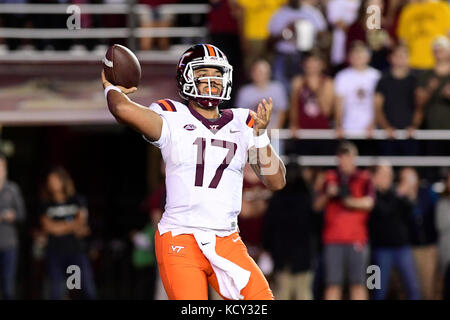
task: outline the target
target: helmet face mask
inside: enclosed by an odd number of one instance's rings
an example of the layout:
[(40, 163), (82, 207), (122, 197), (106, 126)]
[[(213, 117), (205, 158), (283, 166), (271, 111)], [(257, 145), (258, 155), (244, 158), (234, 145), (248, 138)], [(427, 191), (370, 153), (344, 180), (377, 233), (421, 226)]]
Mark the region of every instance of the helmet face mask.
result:
[[(211, 45), (197, 45), (187, 50), (180, 60), (178, 67), (177, 77), (180, 96), (185, 99), (195, 101), (201, 106), (205, 108), (215, 108), (218, 104), (224, 100), (230, 100), (231, 96), (232, 82), (232, 67), (228, 62), (226, 56), (217, 48)], [(216, 68), (223, 74), (220, 76), (213, 76), (195, 77), (194, 71), (203, 68)], [(222, 91), (216, 94), (211, 90), (213, 81), (222, 83)], [(200, 83), (207, 83), (209, 89), (207, 93), (199, 92), (198, 85)], [(208, 55), (211, 51), (216, 54), (214, 56)]]

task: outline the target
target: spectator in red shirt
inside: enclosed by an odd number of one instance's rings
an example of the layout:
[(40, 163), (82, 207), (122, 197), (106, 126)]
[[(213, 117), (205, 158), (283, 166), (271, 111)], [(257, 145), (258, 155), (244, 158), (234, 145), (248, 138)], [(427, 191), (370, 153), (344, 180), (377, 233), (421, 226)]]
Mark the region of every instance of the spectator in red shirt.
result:
[(326, 288), (324, 298), (331, 300), (338, 300), (342, 298), (342, 290), (345, 278), (349, 280), (349, 298), (353, 300), (364, 300), (368, 298), (368, 294), (365, 285), (368, 254), (368, 216), (374, 204), (374, 189), (369, 172), (356, 168), (355, 159), (358, 153), (356, 146), (349, 142), (343, 142), (338, 148), (337, 152), (338, 162), (338, 169), (327, 172), (322, 192), (317, 196), (314, 202), (314, 210), (319, 211), (324, 210), (324, 225), (322, 236), (324, 247), (325, 281)]

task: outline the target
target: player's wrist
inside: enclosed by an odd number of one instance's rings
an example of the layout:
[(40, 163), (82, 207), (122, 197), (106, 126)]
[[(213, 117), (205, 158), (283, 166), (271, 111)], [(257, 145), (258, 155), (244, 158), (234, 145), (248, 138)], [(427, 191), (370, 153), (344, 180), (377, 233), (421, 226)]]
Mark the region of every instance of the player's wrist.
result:
[(267, 130), (263, 129), (265, 130), (259, 130), (257, 131), (255, 136), (254, 137), (254, 143), (256, 148), (263, 148), (269, 145), (270, 144), (270, 140), (267, 133)]
[(104, 90), (105, 98), (107, 98), (108, 92), (112, 90), (114, 91), (121, 92), (119, 93), (123, 92), (117, 87), (113, 85), (111, 85), (107, 86)]

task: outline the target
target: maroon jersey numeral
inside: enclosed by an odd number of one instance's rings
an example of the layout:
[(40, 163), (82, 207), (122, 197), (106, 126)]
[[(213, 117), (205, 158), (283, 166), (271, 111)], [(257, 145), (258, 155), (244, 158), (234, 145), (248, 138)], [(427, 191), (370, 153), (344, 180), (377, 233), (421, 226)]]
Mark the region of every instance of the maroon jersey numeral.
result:
[[(224, 171), (229, 165), (234, 157), (236, 153), (237, 148), (237, 144), (232, 142), (216, 139), (211, 139), (211, 145), (217, 147), (228, 149), (228, 152), (222, 162), (217, 169), (214, 176), (209, 185), (208, 188), (217, 188), (218, 185), (222, 177)], [(206, 140), (207, 139), (198, 137), (193, 144), (197, 146), (197, 157), (195, 179), (195, 186), (202, 187), (203, 185), (204, 172), (205, 166), (204, 162), (205, 158)]]

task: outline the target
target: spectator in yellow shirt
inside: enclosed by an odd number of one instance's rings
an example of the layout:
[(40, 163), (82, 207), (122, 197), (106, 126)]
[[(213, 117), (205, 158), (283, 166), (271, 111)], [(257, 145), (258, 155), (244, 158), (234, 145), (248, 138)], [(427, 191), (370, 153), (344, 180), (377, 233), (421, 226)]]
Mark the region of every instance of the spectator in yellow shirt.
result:
[(286, 2), (286, 0), (235, 0), (240, 6), (242, 10), (242, 27), (244, 58), (244, 63), (245, 69), (248, 73), (253, 62), (259, 59), (263, 58), (267, 59), (267, 41), (269, 37), (268, 23), (274, 12)]
[(400, 14), (399, 22), (397, 30), (397, 34), (400, 40), (404, 42), (408, 47), (410, 52), (410, 64), (411, 68), (421, 70), (432, 69), (435, 63), (432, 50), (432, 43), (437, 36), (444, 35), (450, 35), (450, 6), (446, 1), (426, 0), (417, 0), (406, 5)]

